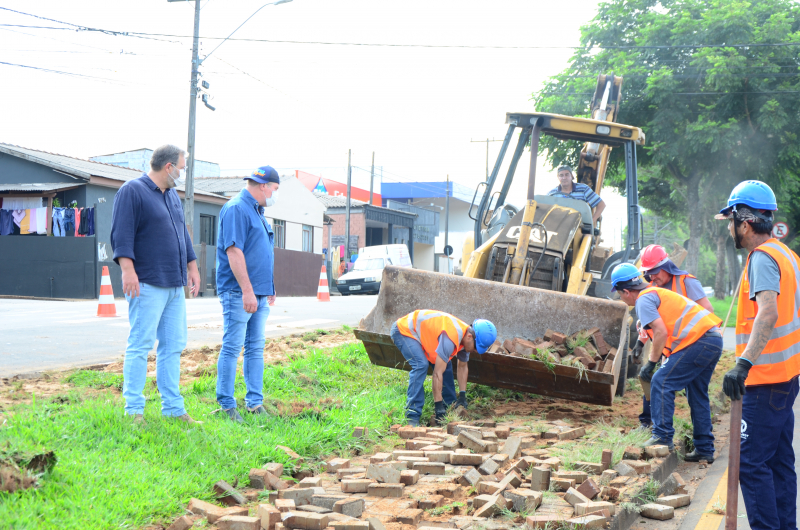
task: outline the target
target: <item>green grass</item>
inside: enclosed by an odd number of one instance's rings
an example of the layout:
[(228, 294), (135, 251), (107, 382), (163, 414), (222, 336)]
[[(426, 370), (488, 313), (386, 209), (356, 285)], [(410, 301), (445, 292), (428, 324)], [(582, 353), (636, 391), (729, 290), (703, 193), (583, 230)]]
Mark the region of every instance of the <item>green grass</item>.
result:
[(572, 442), (553, 446), (551, 452), (561, 459), (563, 469), (568, 470), (576, 469), (576, 462), (585, 462), (600, 463), (603, 450), (612, 450), (612, 466), (617, 464), (622, 458), (625, 447), (639, 445), (650, 438), (650, 432), (634, 430), (624, 434), (620, 433), (619, 425), (611, 425), (600, 422), (594, 426), (602, 432), (596, 439), (596, 443), (590, 445), (583, 443)]
[[(314, 458), (365, 450), (388, 432), (391, 425), (402, 421), (408, 374), (371, 365), (361, 345), (351, 344), (328, 350), (311, 350), (286, 365), (267, 365), (264, 377), (265, 396), (270, 400), (336, 403), (292, 416), (259, 418), (245, 415), (245, 425), (236, 425), (211, 412), (219, 408), (215, 400), (215, 377), (201, 377), (182, 389), (187, 410), (193, 417), (206, 423), (192, 428), (160, 416), (160, 400), (153, 384), (146, 384), (145, 426), (136, 426), (123, 416), (123, 399), (106, 392), (83, 400), (78, 390), (71, 391), (68, 398), (36, 399), (33, 403), (15, 405), (4, 411), (7, 421), (0, 428), (0, 445), (27, 452), (54, 450), (59, 460), (53, 471), (45, 476), (39, 489), (0, 495), (0, 527), (18, 530), (40, 528), (83, 529), (140, 528), (148, 524), (168, 524), (183, 511), (191, 496), (212, 501), (211, 486), (220, 479), (246, 486), (248, 470), (272, 461), (289, 463), (287, 457), (274, 446), (287, 445), (314, 465)], [(77, 386), (113, 385), (117, 382), (97, 372), (78, 371), (69, 378)], [(355, 426), (368, 426), (369, 438), (350, 437)], [(235, 394), (240, 404), (246, 391), (239, 375)]]
[[(724, 300), (718, 300), (713, 295), (708, 298), (712, 305), (715, 315), (724, 321), (725, 318), (728, 313), (731, 303), (733, 297), (729, 296)], [(736, 322), (736, 316), (738, 304), (738, 299), (732, 309), (727, 325), (729, 327), (734, 327)]]
[(113, 387), (122, 390), (123, 382), (123, 376), (120, 374), (86, 370), (79, 370), (71, 374), (65, 378), (65, 382), (73, 385), (77, 387), (83, 387), (99, 389)]

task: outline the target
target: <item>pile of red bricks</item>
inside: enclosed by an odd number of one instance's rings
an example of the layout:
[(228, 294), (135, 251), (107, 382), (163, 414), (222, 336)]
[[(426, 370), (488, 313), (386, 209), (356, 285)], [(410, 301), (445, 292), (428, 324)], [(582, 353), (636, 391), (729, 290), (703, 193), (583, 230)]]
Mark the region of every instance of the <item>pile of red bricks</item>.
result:
[[(508, 339), (501, 343), (498, 341), (489, 348), (489, 353), (502, 354), (538, 360), (546, 358), (553, 363), (574, 366), (579, 362), (588, 370), (611, 373), (617, 350), (609, 346), (604, 339), (598, 327), (593, 329), (579, 331), (568, 336), (548, 329), (542, 337), (529, 340), (519, 337), (512, 339)], [(578, 342), (586, 344), (577, 347)]]
[[(527, 428), (498, 425), (491, 421), (450, 423), (446, 428), (392, 427), (404, 442), (403, 449), (351, 459), (335, 458), (327, 462), (325, 472), (295, 482), (283, 479), (283, 465), (274, 463), (250, 471), (250, 488), (238, 491), (222, 481), (214, 486), (225, 508), (193, 498), (187, 508), (189, 514), (176, 520), (169, 530), (186, 530), (201, 517), (218, 530), (431, 530), (435, 528), (502, 530), (522, 527), (543, 528), (549, 523), (567, 523), (578, 528), (603, 528), (617, 512), (620, 502), (632, 499), (646, 483), (652, 470), (668, 453), (667, 447), (628, 448), (622, 461), (612, 468), (612, 451), (603, 451), (601, 462), (575, 462), (572, 470), (565, 470), (553, 449), (566, 441), (591, 444), (583, 427), (575, 428), (558, 420)], [(679, 476), (673, 475), (674, 489), (680, 493), (643, 508), (642, 515), (657, 518), (672, 518), (672, 509), (689, 504)], [(287, 448), (282, 448), (288, 453), (302, 459)]]

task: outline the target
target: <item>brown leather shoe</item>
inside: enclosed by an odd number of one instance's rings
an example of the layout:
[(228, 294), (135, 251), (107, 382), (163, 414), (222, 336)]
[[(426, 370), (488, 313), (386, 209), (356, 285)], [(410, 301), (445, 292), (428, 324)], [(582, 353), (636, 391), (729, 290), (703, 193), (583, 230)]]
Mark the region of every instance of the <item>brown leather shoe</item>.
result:
[(204, 423), (201, 421), (197, 421), (190, 417), (188, 414), (189, 413), (178, 416), (173, 418), (179, 420), (188, 424), (199, 424), (197, 425)]

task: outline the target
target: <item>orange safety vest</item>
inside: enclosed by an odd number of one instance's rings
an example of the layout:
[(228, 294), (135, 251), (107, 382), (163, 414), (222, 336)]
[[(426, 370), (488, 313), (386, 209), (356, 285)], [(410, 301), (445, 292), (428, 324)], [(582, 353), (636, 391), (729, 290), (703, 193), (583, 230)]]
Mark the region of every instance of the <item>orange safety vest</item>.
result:
[(681, 275), (675, 276), (673, 274), (670, 290), (673, 292), (685, 297), (687, 296), (686, 291), (685, 281), (686, 277), (695, 279), (697, 278), (690, 274), (685, 275)]
[[(778, 319), (769, 340), (751, 370), (745, 383), (747, 386), (782, 383), (789, 381), (800, 374), (800, 319), (798, 312), (800, 308), (800, 271), (798, 267), (800, 257), (785, 245), (773, 237), (753, 250), (766, 253), (776, 261), (780, 271), (780, 292), (777, 296)], [(748, 342), (758, 310), (758, 304), (750, 299), (750, 288), (747, 270), (752, 252), (748, 258), (741, 281), (737, 312), (736, 337), (736, 356), (741, 356)]]
[[(692, 301), (685, 297), (666, 289), (655, 287), (650, 287), (641, 291), (640, 297), (652, 292), (656, 294), (660, 300), (658, 312), (664, 322), (667, 329), (667, 340), (662, 354), (667, 357), (689, 346), (698, 340), (708, 331), (721, 323), (721, 319)], [(651, 328), (646, 331), (652, 342), (654, 334)]]
[(434, 310), (417, 310), (397, 320), (398, 331), (403, 335), (414, 339), (420, 342), (429, 362), (435, 364), (437, 356), (436, 349), (439, 344), (439, 338), (442, 332), (446, 333), (455, 346), (454, 351), (450, 354), (449, 359), (453, 358), (461, 348), (461, 342), (465, 333), (470, 326), (464, 322), (447, 313)]

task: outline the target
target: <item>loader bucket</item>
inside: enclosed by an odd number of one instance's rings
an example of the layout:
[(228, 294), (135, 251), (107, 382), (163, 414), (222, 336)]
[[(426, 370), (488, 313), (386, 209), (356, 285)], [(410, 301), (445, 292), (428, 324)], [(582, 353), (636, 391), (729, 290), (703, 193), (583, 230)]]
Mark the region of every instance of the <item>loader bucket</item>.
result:
[(521, 337), (531, 340), (542, 336), (547, 329), (567, 333), (598, 327), (608, 344), (622, 353), (616, 355), (611, 373), (587, 371), (579, 381), (576, 367), (557, 364), (549, 368), (541, 361), (501, 354), (471, 354), (469, 362), (469, 381), (483, 385), (607, 406), (612, 404), (623, 358), (627, 355), (628, 325), (627, 307), (624, 303), (489, 281), (390, 266), (384, 269), (379, 297), (375, 307), (361, 321), (354, 335), (363, 342), (372, 364), (409, 371), (410, 366), (390, 338), (390, 329), (397, 319), (417, 309), (435, 309), (450, 313), (467, 322), (480, 318), (488, 319), (497, 326), (499, 341)]

